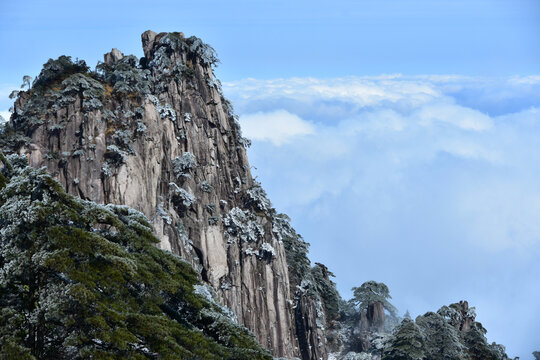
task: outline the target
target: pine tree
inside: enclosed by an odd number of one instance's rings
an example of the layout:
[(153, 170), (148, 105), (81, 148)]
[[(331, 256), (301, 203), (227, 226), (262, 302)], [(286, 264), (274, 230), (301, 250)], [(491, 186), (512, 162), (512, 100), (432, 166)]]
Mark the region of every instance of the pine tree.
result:
[(416, 360), (424, 358), (424, 337), (419, 327), (412, 320), (405, 318), (396, 329), (390, 340), (389, 345), (384, 351), (382, 359), (385, 360)]
[(456, 329), (451, 324), (446, 321), (444, 317), (439, 314), (431, 312), (427, 312), (424, 316), (417, 316), (416, 323), (421, 329), (425, 339), (425, 350), (426, 358), (433, 360), (456, 360), (464, 357), (464, 352), (465, 348), (461, 342), (460, 337)]
[(100, 205), (69, 196), (43, 169), (36, 170), (26, 166), (20, 158), (12, 157), (10, 162), (0, 153), (2, 165), (0, 177), (0, 359), (42, 360), (65, 359), (270, 359), (269, 354), (256, 341), (252, 334), (232, 321), (218, 304), (203, 296), (207, 292), (199, 282), (197, 273), (179, 257), (154, 246), (157, 240), (152, 234), (152, 228), (142, 213), (124, 206)]
[(23, 78), (23, 82), (21, 86), (21, 88), (23, 88), (24, 90), (25, 86), (28, 90), (31, 88), (32, 77), (31, 77), (28, 75), (24, 75)]
[(489, 345), (485, 336), (486, 331), (479, 322), (475, 322), (470, 330), (463, 335), (464, 343), (467, 348), (467, 352), (471, 360), (503, 360), (507, 359), (504, 348), (500, 350), (500, 346), (494, 343)]
[(411, 320), (412, 319), (410, 314), (408, 309), (407, 311), (406, 309), (405, 315), (404, 313), (404, 318), (407, 319)]
[(391, 298), (388, 287), (384, 283), (380, 283), (375, 281), (367, 281), (359, 287), (353, 287), (352, 289), (354, 298), (353, 296), (352, 302), (362, 310), (366, 310), (370, 303), (380, 302), (386, 310), (393, 314), (397, 312), (396, 308), (387, 300)]

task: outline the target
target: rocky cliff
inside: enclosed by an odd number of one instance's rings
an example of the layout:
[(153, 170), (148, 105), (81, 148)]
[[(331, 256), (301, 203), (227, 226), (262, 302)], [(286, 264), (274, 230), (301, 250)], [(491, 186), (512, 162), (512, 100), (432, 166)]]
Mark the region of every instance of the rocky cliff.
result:
[[(44, 168), (72, 195), (101, 204), (127, 205), (140, 211), (149, 219), (161, 248), (181, 256), (197, 270), (198, 278), (214, 288), (218, 302), (232, 310), (239, 323), (251, 330), (261, 344), (277, 357), (312, 359), (433, 359), (506, 360), (503, 346), (487, 343), (484, 327), (474, 320), (474, 311), (464, 302), (443, 307), (436, 313), (429, 312), (413, 321), (400, 319), (387, 301), (389, 294), (386, 285), (367, 281), (349, 302), (343, 302), (330, 278), (332, 273), (321, 263), (312, 267), (307, 255), (309, 245), (292, 229), (288, 216), (276, 213), (261, 186), (252, 177), (246, 151), (249, 141), (243, 138), (231, 105), (224, 97), (212, 70), (217, 61), (214, 50), (196, 37), (185, 38), (182, 33), (155, 33), (147, 30), (142, 36), (144, 57), (126, 56), (116, 49), (106, 54), (94, 72), (82, 61), (73, 61), (67, 56), (49, 60), (33, 83), (25, 76), (28, 89), (14, 93), (14, 111), (9, 122), (0, 127), (0, 146), (4, 153), (24, 155), (32, 167)], [(252, 351), (264, 357), (268, 356), (247, 336), (240, 336), (243, 342), (237, 350), (218, 332), (213, 333), (217, 351), (248, 353)], [(23, 225), (6, 207), (1, 236), (8, 226), (5, 217)], [(84, 231), (99, 231), (89, 219)], [(22, 188), (31, 199), (37, 194), (33, 189)], [(132, 225), (130, 218), (121, 214), (120, 220)], [(224, 333), (239, 333), (234, 325)], [(215, 329), (212, 321), (199, 326)], [(10, 244), (1, 239), (1, 245), (9, 250)], [(113, 239), (117, 231), (109, 228)], [(201, 320), (193, 315), (193, 324)], [(6, 298), (15, 299), (9, 291)], [(0, 186), (8, 180), (0, 178)], [(188, 351), (197, 350), (191, 344)]]
[(202, 282), (192, 266), (178, 256), (153, 245), (159, 241), (152, 233), (152, 228), (143, 213), (123, 205), (102, 205), (67, 194), (60, 184), (52, 179), (45, 169), (35, 169), (28, 166), (25, 158), (14, 155), (5, 156), (0, 151), (0, 360), (72, 360), (95, 359), (120, 360), (163, 359), (234, 360), (272, 360), (271, 356), (245, 327), (239, 326), (232, 312), (220, 304), (212, 289)]
[(155, 33), (147, 30), (142, 36), (144, 57), (126, 56), (114, 48), (95, 71), (90, 71), (83, 61), (74, 62), (66, 56), (47, 62), (29, 90), (20, 92), (15, 103), (15, 110), (0, 139), (3, 149), (27, 155), (31, 167), (45, 167), (62, 184), (68, 193), (99, 203), (128, 205), (141, 211), (149, 218), (160, 241), (159, 246), (183, 257), (197, 269), (202, 279), (215, 289), (222, 303), (234, 311), (240, 323), (253, 331), (259, 341), (276, 356), (309, 359), (326, 359), (324, 305), (314, 283), (307, 257), (307, 245), (291, 227), (286, 217), (276, 213), (262, 188), (252, 177), (245, 149), (249, 142), (243, 138), (231, 105), (223, 96), (219, 81), (214, 77), (213, 67), (217, 60), (213, 49), (196, 37), (185, 38), (182, 33)]

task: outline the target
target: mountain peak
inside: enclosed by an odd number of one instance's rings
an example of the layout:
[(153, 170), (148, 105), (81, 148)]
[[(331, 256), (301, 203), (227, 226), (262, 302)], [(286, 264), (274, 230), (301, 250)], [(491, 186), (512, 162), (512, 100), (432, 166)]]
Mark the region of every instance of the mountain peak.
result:
[[(220, 301), (234, 312), (240, 323), (252, 331), (260, 342), (276, 356), (299, 356), (304, 346), (313, 358), (325, 357), (324, 334), (314, 321), (324, 322), (324, 314), (317, 310), (317, 296), (296, 294), (296, 284), (288, 280), (305, 274), (288, 274), (291, 257), (286, 254), (302, 240), (285, 229), (291, 225), (276, 213), (262, 188), (252, 177), (245, 149), (250, 142), (242, 137), (238, 121), (211, 70), (218, 60), (214, 49), (196, 37), (186, 37), (181, 33), (158, 33), (148, 31), (142, 34), (144, 58), (126, 55), (116, 49), (104, 55), (104, 61), (92, 72), (83, 61), (73, 61), (66, 56), (48, 62), (30, 90), (21, 92), (15, 104), (15, 113), (0, 139), (6, 151), (26, 155), (32, 167), (44, 168), (72, 195), (101, 204), (127, 205), (140, 211), (148, 218), (159, 241), (159, 247), (181, 256), (197, 270), (201, 279), (215, 290)], [(310, 267), (305, 251), (298, 253)], [(304, 319), (301, 328), (296, 325), (299, 317)], [(295, 303), (302, 301), (301, 310), (295, 308)]]

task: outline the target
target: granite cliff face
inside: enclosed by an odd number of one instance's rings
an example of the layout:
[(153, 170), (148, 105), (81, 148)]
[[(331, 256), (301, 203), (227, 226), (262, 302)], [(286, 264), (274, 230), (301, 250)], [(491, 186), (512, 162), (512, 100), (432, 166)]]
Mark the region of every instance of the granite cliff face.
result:
[(115, 49), (106, 55), (97, 72), (90, 72), (83, 62), (73, 62), (67, 57), (49, 61), (29, 90), (18, 94), (13, 115), (0, 140), (4, 149), (27, 155), (31, 167), (45, 167), (64, 186), (68, 193), (96, 202), (128, 205), (143, 212), (151, 221), (161, 247), (180, 255), (197, 269), (202, 279), (213, 287), (224, 304), (234, 311), (240, 323), (253, 331), (259, 341), (277, 357), (327, 358), (324, 330), (325, 322), (324, 304), (312, 280), (306, 244), (290, 225), (286, 216), (276, 213), (262, 188), (252, 177), (245, 149), (249, 142), (243, 138), (231, 105), (223, 96), (219, 82), (213, 75), (212, 67), (217, 61), (213, 49), (194, 37), (186, 38), (180, 33), (155, 33), (147, 30), (142, 36), (144, 57), (125, 56)]

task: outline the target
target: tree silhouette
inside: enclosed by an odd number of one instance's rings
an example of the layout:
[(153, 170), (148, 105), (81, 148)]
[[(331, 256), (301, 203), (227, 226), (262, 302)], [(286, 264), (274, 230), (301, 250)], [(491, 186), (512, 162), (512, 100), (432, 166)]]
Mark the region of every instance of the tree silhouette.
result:
[(23, 83), (20, 87), (24, 89), (26, 86), (28, 89), (28, 91), (31, 87), (31, 85), (32, 77), (31, 77), (28, 75), (24, 75), (23, 78)]

